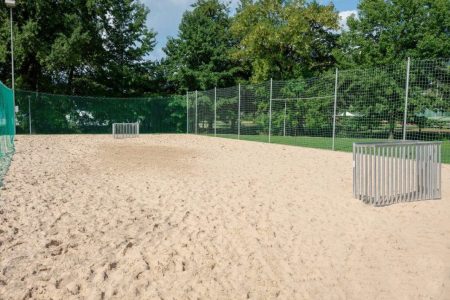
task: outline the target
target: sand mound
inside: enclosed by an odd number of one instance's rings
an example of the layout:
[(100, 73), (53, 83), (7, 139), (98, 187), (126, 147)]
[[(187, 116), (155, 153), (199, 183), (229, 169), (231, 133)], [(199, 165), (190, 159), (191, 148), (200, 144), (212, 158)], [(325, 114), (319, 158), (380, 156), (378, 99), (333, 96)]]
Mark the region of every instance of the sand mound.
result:
[(114, 140), (109, 136), (18, 136), (17, 152), (0, 194), (0, 299), (38, 298), (43, 299), (89, 298), (234, 299), (256, 298), (305, 299), (450, 299), (450, 166), (443, 167), (444, 195), (441, 201), (427, 201), (373, 208), (351, 198), (351, 154), (285, 146), (181, 135), (155, 135), (125, 140)]

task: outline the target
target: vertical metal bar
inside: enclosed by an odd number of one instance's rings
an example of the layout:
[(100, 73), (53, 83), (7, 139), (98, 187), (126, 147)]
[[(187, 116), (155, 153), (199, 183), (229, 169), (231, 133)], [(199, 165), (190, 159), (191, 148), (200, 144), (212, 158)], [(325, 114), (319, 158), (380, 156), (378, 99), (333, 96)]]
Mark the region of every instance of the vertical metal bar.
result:
[(198, 134), (198, 92), (196, 89), (195, 94), (195, 134)]
[(364, 147), (365, 154), (363, 155), (365, 156), (364, 161), (365, 184), (364, 189), (364, 196), (368, 197), (367, 196), (368, 192), (368, 158), (368, 152), (367, 154), (368, 147)]
[(432, 146), (430, 143), (428, 146), (428, 151), (429, 151), (427, 159), (428, 167), (428, 195), (430, 199), (434, 198), (432, 196)]
[(353, 195), (355, 198), (356, 194), (356, 184), (355, 186), (356, 180), (356, 150), (356, 146), (354, 142), (353, 145), (353, 166), (352, 164), (353, 170), (352, 168), (353, 174)]
[(272, 118), (272, 107), (273, 89), (273, 80), (271, 77), (270, 82), (270, 90), (269, 107), (269, 143), (271, 143), (271, 136)]
[(422, 145), (423, 150), (423, 161), (422, 159), (423, 165), (423, 191), (424, 193), (422, 199), (426, 199), (427, 197), (427, 165), (426, 158), (428, 153), (426, 145)]
[(377, 160), (378, 164), (377, 173), (377, 187), (376, 200), (377, 206), (380, 202), (380, 197), (381, 191), (380, 187), (381, 181), (380, 183), (381, 169), (381, 161), (380, 152), (380, 148), (378, 145), (376, 152), (377, 150)]
[(29, 133), (31, 136), (32, 130), (32, 126), (31, 122), (32, 118), (31, 113), (31, 96), (28, 96), (28, 111), (29, 119), (28, 117), (29, 121)]
[(397, 146), (393, 146), (394, 154), (394, 202), (397, 202), (398, 192), (398, 154), (398, 148)]
[(404, 160), (403, 155), (403, 146), (400, 146), (399, 149), (399, 170), (400, 168), (399, 175), (399, 201), (403, 201), (403, 195), (404, 197), (403, 191), (404, 173), (403, 164)]
[(435, 165), (435, 153), (434, 144), (430, 144), (430, 195), (431, 199), (435, 199), (435, 171), (434, 173)]
[(333, 129), (332, 148), (333, 152), (335, 150), (335, 146), (336, 128), (336, 119), (337, 105), (337, 101), (338, 83), (338, 68), (336, 68), (335, 81), (335, 86), (334, 103), (333, 122)]
[(381, 151), (382, 169), (381, 173), (382, 175), (381, 179), (382, 183), (382, 187), (381, 192), (382, 200), (383, 204), (385, 200), (385, 195), (386, 177), (385, 172), (386, 168), (385, 149), (385, 148), (383, 145), (380, 150)]
[(186, 133), (189, 134), (189, 91), (187, 91), (186, 94)]
[(214, 98), (214, 136), (217, 136), (217, 87), (215, 87), (214, 92), (215, 93)]
[(238, 100), (238, 139), (240, 139), (240, 133), (241, 117), (241, 84), (239, 83)]
[(406, 140), (406, 135), (407, 117), (408, 104), (409, 90), (410, 72), (410, 67), (411, 61), (410, 57), (408, 57), (407, 64), (407, 75), (406, 79), (405, 96), (404, 118), (403, 127), (403, 140)]
[(425, 172), (424, 179), (424, 184), (425, 190), (424, 188), (425, 193), (424, 197), (427, 198), (428, 198), (428, 145), (424, 145), (425, 152), (424, 159), (424, 174)]
[(373, 192), (372, 187), (373, 179), (372, 175), (373, 171), (373, 156), (372, 152), (373, 148), (372, 147), (368, 147), (368, 153), (369, 151), (368, 157), (369, 163), (368, 167), (369, 175), (368, 181), (369, 179), (369, 192), (368, 197), (369, 195), (368, 203), (371, 203), (372, 201)]
[(425, 194), (424, 179), (424, 157), (424, 149), (423, 145), (419, 145), (420, 157), (420, 175), (419, 173), (420, 179), (421, 193), (419, 198), (422, 199), (423, 199)]
[(442, 144), (438, 144), (438, 169), (439, 167), (438, 175), (439, 179), (438, 177), (439, 192), (438, 196), (440, 199), (442, 192), (442, 161), (441, 152)]
[(359, 183), (358, 187), (359, 193), (359, 200), (362, 200), (363, 186), (363, 169), (363, 149), (365, 149), (361, 146), (359, 146), (358, 153), (358, 173)]
[(12, 85), (11, 83), (12, 88), (13, 108), (13, 125), (14, 123), (13, 130), (13, 134), (16, 135), (16, 116), (15, 89), (15, 77), (14, 56), (14, 52), (13, 23), (13, 14), (12, 7), (10, 7), (10, 23), (11, 43), (11, 58), (12, 78)]
[(394, 171), (393, 164), (393, 147), (388, 147), (389, 157), (389, 168), (388, 172), (389, 182), (389, 195), (388, 193), (389, 199), (389, 203), (391, 203), (393, 194), (393, 169)]
[(410, 169), (410, 146), (408, 145), (406, 145), (405, 150), (405, 159), (406, 167), (405, 188), (406, 196), (405, 194), (405, 199), (406, 201), (410, 201), (410, 180), (411, 176)]
[(285, 99), (284, 115), (283, 133), (284, 138), (286, 135), (286, 123), (287, 107), (287, 100)]

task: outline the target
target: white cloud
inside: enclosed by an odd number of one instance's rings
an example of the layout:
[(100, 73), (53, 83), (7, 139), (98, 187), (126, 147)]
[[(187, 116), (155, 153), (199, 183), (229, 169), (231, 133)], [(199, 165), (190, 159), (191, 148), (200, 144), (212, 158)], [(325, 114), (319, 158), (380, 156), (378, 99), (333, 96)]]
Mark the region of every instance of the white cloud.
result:
[(356, 10), (346, 10), (348, 11), (343, 11), (339, 12), (340, 22), (340, 26), (342, 29), (344, 31), (348, 29), (347, 22), (347, 20), (350, 16), (355, 15), (357, 18), (358, 14), (358, 11)]

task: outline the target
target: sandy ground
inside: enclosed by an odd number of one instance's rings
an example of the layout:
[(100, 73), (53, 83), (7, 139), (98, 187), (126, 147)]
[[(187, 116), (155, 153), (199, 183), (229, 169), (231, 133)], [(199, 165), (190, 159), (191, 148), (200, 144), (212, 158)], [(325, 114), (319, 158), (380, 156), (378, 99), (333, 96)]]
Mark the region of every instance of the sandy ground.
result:
[(450, 299), (450, 165), (443, 167), (444, 195), (441, 201), (425, 201), (374, 208), (352, 198), (351, 154), (294, 147), (181, 135), (156, 135), (124, 140), (113, 140), (111, 136), (17, 136), (17, 152), (0, 194), (0, 299), (68, 299), (72, 298), (99, 299), (198, 299)]

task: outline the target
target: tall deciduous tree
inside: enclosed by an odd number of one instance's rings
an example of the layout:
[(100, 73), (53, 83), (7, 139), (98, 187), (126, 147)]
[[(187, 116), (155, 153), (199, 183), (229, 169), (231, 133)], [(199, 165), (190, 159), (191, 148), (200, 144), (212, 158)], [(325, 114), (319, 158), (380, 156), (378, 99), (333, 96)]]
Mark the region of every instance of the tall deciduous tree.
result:
[(358, 6), (358, 16), (353, 16), (348, 19), (348, 31), (344, 32), (339, 40), (339, 47), (333, 53), (341, 66), (350, 67), (357, 65), (375, 66), (384, 65), (406, 60), (407, 57), (429, 59), (427, 58), (450, 57), (450, 0), (395, 0), (362, 0)]
[[(59, 93), (117, 95), (140, 93), (144, 91), (142, 82), (147, 81), (148, 66), (145, 62), (147, 54), (153, 49), (155, 41), (155, 33), (146, 27), (145, 22), (149, 10), (137, 0), (95, 0), (53, 1), (48, 0), (32, 1), (18, 1), (17, 6), (14, 10), (14, 23), (16, 67), (16, 88)], [(3, 4), (0, 9), (0, 39), (6, 42), (0, 44), (0, 80), (10, 83), (10, 60), (9, 13)]]
[(231, 61), (229, 57), (229, 50), (233, 43), (229, 30), (230, 22), (228, 6), (217, 0), (199, 0), (192, 6), (194, 10), (185, 12), (179, 27), (179, 32), (178, 36), (174, 38), (170, 38), (164, 50), (167, 55), (166, 63), (168, 79), (176, 86), (179, 91), (199, 89), (207, 89), (216, 86), (225, 86), (232, 85), (235, 81), (234, 76), (240, 71)]
[(101, 38), (105, 54), (102, 58), (103, 65), (98, 71), (99, 76), (98, 81), (105, 85), (114, 94), (121, 94), (123, 95), (136, 94), (136, 87), (140, 85), (143, 79), (146, 79), (145, 74), (147, 70), (144, 65), (146, 55), (154, 49), (155, 43), (155, 33), (147, 28), (146, 21), (149, 10), (141, 2), (134, 0), (104, 0), (95, 2), (95, 7), (100, 20), (100, 30)]
[(310, 2), (301, 0), (286, 1), (282, 0), (256, 0), (254, 1), (242, 1), (231, 28), (234, 36), (240, 42), (232, 56), (243, 65), (250, 65), (253, 81), (265, 80), (271, 77), (277, 79), (286, 79), (304, 76), (310, 76), (327, 69), (334, 64), (334, 59), (330, 53), (334, 46), (337, 35), (339, 16), (332, 5), (321, 5), (314, 1)]

